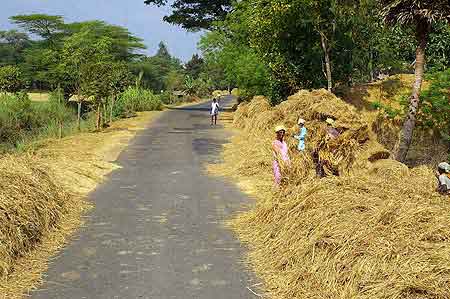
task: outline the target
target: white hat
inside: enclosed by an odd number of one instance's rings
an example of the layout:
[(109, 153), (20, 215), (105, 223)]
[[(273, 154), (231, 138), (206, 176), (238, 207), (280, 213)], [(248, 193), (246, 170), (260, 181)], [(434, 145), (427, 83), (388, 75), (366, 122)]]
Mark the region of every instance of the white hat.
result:
[(298, 121), (299, 126), (300, 124), (304, 124), (307, 122), (303, 119), (301, 117)]
[(446, 162), (443, 162), (439, 164), (438, 167), (438, 168), (443, 170), (447, 173), (450, 173), (450, 164)]
[(285, 131), (285, 132), (287, 131), (285, 127), (283, 125), (279, 125), (275, 127), (275, 132), (277, 133), (281, 131)]

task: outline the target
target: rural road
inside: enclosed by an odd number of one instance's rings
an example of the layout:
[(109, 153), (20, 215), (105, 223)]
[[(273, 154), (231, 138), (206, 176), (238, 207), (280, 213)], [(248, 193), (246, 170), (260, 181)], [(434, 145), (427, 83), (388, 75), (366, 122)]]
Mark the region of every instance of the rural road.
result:
[[(148, 128), (139, 134), (128, 148), (122, 153), (117, 162), (122, 168), (114, 172), (89, 196), (95, 205), (87, 224), (60, 255), (52, 261), (43, 286), (31, 294), (32, 299), (89, 298), (135, 298), (222, 299), (257, 298), (246, 287), (255, 284), (253, 275), (248, 272), (243, 264), (243, 249), (230, 230), (223, 227), (223, 221), (249, 200), (233, 184), (207, 175), (204, 170), (204, 164), (219, 162), (222, 145), (227, 142), (229, 136), (222, 126), (211, 127), (209, 123), (209, 103), (166, 111)], [(233, 99), (227, 98), (220, 103), (229, 105)]]

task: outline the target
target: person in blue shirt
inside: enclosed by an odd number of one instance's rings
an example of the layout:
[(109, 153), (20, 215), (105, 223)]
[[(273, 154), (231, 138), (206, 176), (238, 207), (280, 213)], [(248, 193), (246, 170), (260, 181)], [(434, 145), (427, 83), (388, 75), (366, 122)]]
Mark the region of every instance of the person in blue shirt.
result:
[(307, 130), (305, 126), (306, 121), (303, 119), (299, 119), (298, 123), (300, 130), (299, 129), (299, 134), (294, 136), (294, 138), (298, 140), (299, 142), (297, 149), (301, 152), (305, 151), (306, 147), (305, 142), (307, 135)]

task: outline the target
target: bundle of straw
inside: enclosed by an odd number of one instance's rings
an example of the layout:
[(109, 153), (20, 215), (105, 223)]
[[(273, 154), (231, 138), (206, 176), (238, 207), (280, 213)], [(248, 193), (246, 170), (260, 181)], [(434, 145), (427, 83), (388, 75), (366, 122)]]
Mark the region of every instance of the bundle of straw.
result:
[(0, 159), (0, 274), (0, 279), (5, 278), (14, 268), (15, 261), (22, 256), (32, 251), (42, 238), (58, 225), (61, 219), (71, 209), (72, 197), (53, 182), (45, 168), (36, 161), (26, 157), (19, 157), (7, 156)]

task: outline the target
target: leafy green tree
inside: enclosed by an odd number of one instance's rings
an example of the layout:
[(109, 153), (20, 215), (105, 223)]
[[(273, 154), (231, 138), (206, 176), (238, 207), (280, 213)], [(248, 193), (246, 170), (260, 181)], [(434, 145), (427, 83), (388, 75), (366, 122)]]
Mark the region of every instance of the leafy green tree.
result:
[(11, 30), (7, 31), (0, 31), (0, 64), (19, 64), (23, 59), (23, 52), (26, 48), (30, 46), (30, 40), (27, 34), (20, 32), (16, 30)]
[(12, 93), (16, 93), (22, 89), (24, 88), (24, 82), (22, 76), (22, 74), (19, 68), (15, 66), (3, 66), (5, 67), (0, 67), (0, 92), (5, 93), (9, 92)]
[(188, 30), (193, 31), (197, 31), (203, 29), (209, 30), (214, 28), (215, 22), (224, 20), (231, 9), (233, 1), (231, 0), (199, 0), (195, 1), (189, 0), (177, 0), (173, 1), (161, 0), (145, 0), (144, 3), (150, 5), (164, 6), (170, 4), (172, 10), (172, 14), (164, 17), (164, 21), (175, 25), (179, 25)]
[(67, 36), (71, 36), (83, 32), (89, 32), (89, 38), (93, 40), (100, 39), (104, 37), (110, 38), (111, 42), (111, 52), (115, 59), (119, 60), (130, 61), (141, 56), (137, 51), (145, 49), (146, 47), (143, 43), (142, 39), (137, 37), (132, 34), (124, 27), (112, 25), (102, 21), (88, 21), (86, 22), (79, 22), (66, 24), (64, 28)]
[(133, 74), (137, 76), (142, 72), (142, 78), (141, 83), (143, 87), (151, 89), (156, 93), (159, 93), (163, 90), (169, 89), (170, 82), (169, 77), (173, 77), (173, 73), (183, 74), (183, 69), (179, 59), (172, 57), (166, 45), (162, 41), (155, 56), (147, 57), (143, 57), (130, 63), (130, 68)]
[(380, 0), (380, 4), (384, 7), (384, 18), (387, 24), (399, 24), (409, 26), (414, 26), (417, 40), (417, 44), (415, 67), (415, 81), (414, 83), (408, 111), (403, 127), (396, 156), (397, 160), (404, 162), (407, 156), (409, 148), (411, 144), (416, 121), (416, 116), (419, 108), (420, 96), (424, 75), (426, 59), (426, 50), (430, 34), (432, 31), (432, 24), (441, 21), (450, 22), (450, 3), (446, 0), (437, 0), (431, 1), (425, 0), (421, 1), (417, 0)]
[(124, 62), (116, 62), (111, 65), (111, 71), (109, 74), (109, 80), (111, 89), (111, 93), (110, 97), (111, 99), (110, 108), (109, 123), (112, 123), (113, 119), (113, 115), (115, 106), (116, 98), (129, 87), (132, 83), (132, 75), (128, 68), (127, 64)]
[(54, 16), (43, 14), (31, 14), (29, 15), (19, 15), (10, 17), (11, 21), (31, 34), (37, 35), (45, 41), (49, 43), (50, 46), (55, 47), (59, 39), (63, 36), (64, 22), (63, 18), (60, 16)]
[(185, 65), (185, 69), (187, 74), (193, 78), (195, 79), (199, 78), (200, 75), (203, 69), (204, 64), (204, 60), (198, 54), (194, 54), (190, 60)]
[(96, 111), (96, 129), (99, 130), (103, 127), (104, 121), (103, 112), (106, 106), (107, 100), (113, 93), (110, 80), (111, 64), (105, 61), (98, 61), (98, 62), (87, 64), (81, 66), (81, 74), (80, 95), (91, 100), (93, 107)]

